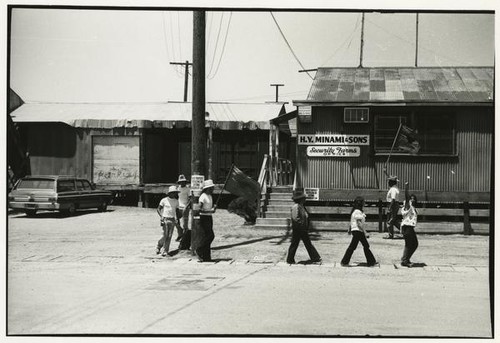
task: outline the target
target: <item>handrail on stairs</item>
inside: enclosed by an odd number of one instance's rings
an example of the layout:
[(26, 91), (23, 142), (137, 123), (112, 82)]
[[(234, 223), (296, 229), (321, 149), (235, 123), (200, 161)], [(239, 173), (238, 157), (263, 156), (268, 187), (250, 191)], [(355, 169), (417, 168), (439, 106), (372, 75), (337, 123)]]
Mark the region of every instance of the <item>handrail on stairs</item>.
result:
[(294, 181), (295, 174), (293, 168), (292, 161), (282, 158), (273, 157), (265, 154), (259, 175), (258, 182), (260, 186), (260, 198), (258, 199), (257, 214), (260, 218), (262, 214), (262, 210), (266, 203), (262, 203), (262, 199), (263, 195), (266, 202), (265, 196), (267, 193), (267, 187), (291, 185)]

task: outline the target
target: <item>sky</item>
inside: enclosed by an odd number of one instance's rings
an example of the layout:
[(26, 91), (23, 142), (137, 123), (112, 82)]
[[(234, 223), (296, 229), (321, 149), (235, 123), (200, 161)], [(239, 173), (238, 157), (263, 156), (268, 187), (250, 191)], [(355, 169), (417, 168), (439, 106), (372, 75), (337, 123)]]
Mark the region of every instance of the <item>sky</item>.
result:
[[(192, 61), (192, 11), (154, 11), (39, 9), (13, 9), (12, 18), (10, 60), (10, 86), (26, 102), (151, 102), (182, 101), (184, 89), (184, 68), (169, 63)], [(358, 67), (360, 63), (361, 29), (361, 12), (276, 12), (206, 11), (206, 101), (245, 102), (275, 101), (275, 88), (269, 84), (277, 83), (286, 85), (279, 88), (280, 102), (306, 99), (315, 72), (305, 73), (298, 70), (322, 67)], [(494, 14), (420, 13), (419, 17), (418, 38), (418, 66), (494, 66)], [(415, 66), (416, 13), (383, 13), (365, 12), (363, 67), (391, 66)], [(192, 81), (190, 77), (188, 98), (190, 102)]]

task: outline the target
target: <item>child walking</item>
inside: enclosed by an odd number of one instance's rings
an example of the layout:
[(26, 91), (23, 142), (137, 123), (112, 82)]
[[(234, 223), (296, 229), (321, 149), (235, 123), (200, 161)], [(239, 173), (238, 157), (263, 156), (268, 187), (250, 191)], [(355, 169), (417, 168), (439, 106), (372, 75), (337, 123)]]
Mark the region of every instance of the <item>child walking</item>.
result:
[(402, 214), (403, 218), (402, 223), (402, 231), (405, 242), (405, 245), (401, 262), (401, 266), (412, 267), (412, 264), (410, 260), (411, 257), (416, 250), (418, 246), (418, 240), (415, 232), (415, 228), (417, 223), (417, 217), (418, 213), (415, 207), (417, 204), (417, 200), (415, 194), (409, 195), (409, 183), (405, 181), (405, 199), (402, 210)]
[(369, 247), (369, 244), (367, 240), (368, 235), (364, 228), (366, 215), (363, 212), (364, 198), (360, 197), (356, 197), (354, 201), (353, 206), (351, 213), (350, 230), (352, 235), (352, 239), (350, 244), (347, 249), (341, 261), (341, 266), (348, 266), (353, 253), (357, 247), (358, 243), (361, 242), (363, 246), (364, 253), (367, 261), (367, 266), (373, 266), (377, 263), (374, 256)]
[(170, 186), (167, 193), (167, 196), (160, 201), (157, 211), (161, 219), (161, 224), (163, 231), (163, 235), (157, 243), (156, 254), (160, 254), (160, 251), (163, 257), (168, 255), (171, 240), (174, 228), (177, 223), (177, 210), (179, 206), (178, 197), (179, 192), (176, 186)]

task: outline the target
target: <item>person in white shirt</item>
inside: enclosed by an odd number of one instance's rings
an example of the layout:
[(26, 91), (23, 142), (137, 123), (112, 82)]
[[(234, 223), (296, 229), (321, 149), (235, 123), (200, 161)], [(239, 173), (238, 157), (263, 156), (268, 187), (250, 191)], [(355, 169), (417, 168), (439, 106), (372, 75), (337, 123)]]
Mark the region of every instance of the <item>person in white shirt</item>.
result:
[(201, 228), (200, 232), (201, 236), (201, 241), (199, 245), (195, 250), (195, 252), (200, 262), (206, 262), (211, 261), (211, 244), (214, 239), (213, 222), (212, 215), (216, 210), (216, 205), (213, 205), (213, 200), (212, 195), (215, 185), (211, 179), (205, 181), (202, 189), (202, 193), (199, 198), (200, 210), (200, 224)]
[[(179, 177), (177, 182), (179, 185), (177, 189), (179, 192), (179, 208), (177, 214), (178, 221), (177, 225), (178, 235), (176, 241), (181, 241), (183, 235), (187, 234), (189, 229), (189, 218), (191, 206), (190, 200), (191, 198), (191, 190), (188, 185), (188, 181), (182, 173)], [(181, 218), (182, 220), (182, 226), (181, 223)]]
[(415, 232), (415, 228), (417, 223), (417, 219), (418, 213), (415, 207), (417, 203), (417, 201), (415, 194), (409, 195), (409, 184), (407, 181), (405, 184), (405, 200), (403, 204), (402, 213), (403, 218), (402, 223), (402, 231), (405, 242), (405, 245), (401, 262), (401, 266), (412, 267), (410, 259), (416, 250), (418, 246), (418, 240)]
[(350, 231), (352, 235), (352, 239), (350, 244), (347, 249), (341, 261), (341, 266), (348, 266), (353, 253), (357, 247), (359, 242), (363, 243), (362, 244), (368, 267), (369, 266), (373, 266), (377, 264), (377, 262), (372, 252), (371, 252), (369, 244), (367, 240), (368, 234), (365, 229), (365, 221), (366, 215), (363, 213), (364, 199), (359, 196), (355, 198), (352, 209), (351, 214)]
[(387, 220), (388, 236), (383, 238), (394, 239), (394, 227), (396, 227), (399, 233), (401, 225), (398, 217), (398, 213), (400, 205), (399, 200), (399, 195), (400, 191), (397, 185), (399, 181), (397, 176), (389, 176), (388, 181), (389, 189), (387, 193), (386, 200), (388, 205), (387, 212)]
[(178, 195), (178, 191), (176, 186), (170, 186), (166, 196), (160, 202), (157, 211), (161, 219), (161, 224), (163, 231), (163, 235), (157, 244), (156, 254), (160, 254), (161, 251), (163, 256), (167, 256), (168, 254), (174, 227), (176, 225), (177, 217), (177, 210), (179, 206)]

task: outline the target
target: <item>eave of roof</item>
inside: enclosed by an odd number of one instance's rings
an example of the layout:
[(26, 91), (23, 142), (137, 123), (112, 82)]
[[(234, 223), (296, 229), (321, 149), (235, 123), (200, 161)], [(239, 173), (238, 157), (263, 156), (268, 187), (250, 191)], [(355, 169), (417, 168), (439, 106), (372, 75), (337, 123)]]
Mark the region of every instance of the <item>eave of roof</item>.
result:
[(307, 99), (294, 101), (293, 105), (307, 104), (358, 103), (369, 104), (380, 104), (397, 103), (401, 105), (422, 103), (427, 104), (481, 104), (493, 102), (494, 71), (493, 67), (380, 67), (376, 68), (319, 68), (316, 74)]

